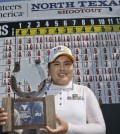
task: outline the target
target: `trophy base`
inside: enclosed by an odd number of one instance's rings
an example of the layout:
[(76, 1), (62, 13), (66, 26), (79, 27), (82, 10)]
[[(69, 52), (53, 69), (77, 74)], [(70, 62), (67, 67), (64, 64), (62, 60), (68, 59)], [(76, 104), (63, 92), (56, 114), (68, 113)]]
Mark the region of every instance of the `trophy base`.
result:
[[(3, 127), (3, 132), (10, 132), (16, 129), (37, 129), (41, 127), (48, 126), (49, 126), (52, 128), (56, 128), (55, 110), (55, 108), (54, 95), (47, 95), (46, 97), (28, 98), (21, 98), (15, 99), (11, 97), (6, 97), (2, 99), (2, 105), (5, 110), (8, 114), (8, 118), (5, 125)], [(17, 123), (16, 120), (16, 116), (17, 118)]]

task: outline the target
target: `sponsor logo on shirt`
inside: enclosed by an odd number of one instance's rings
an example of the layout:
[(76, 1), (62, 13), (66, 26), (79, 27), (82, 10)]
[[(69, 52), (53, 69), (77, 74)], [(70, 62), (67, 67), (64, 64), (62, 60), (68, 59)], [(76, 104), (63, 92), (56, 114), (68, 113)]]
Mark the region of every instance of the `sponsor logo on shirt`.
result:
[(84, 97), (82, 96), (78, 96), (78, 94), (72, 94), (72, 96), (68, 96), (67, 99), (70, 100), (84, 100)]

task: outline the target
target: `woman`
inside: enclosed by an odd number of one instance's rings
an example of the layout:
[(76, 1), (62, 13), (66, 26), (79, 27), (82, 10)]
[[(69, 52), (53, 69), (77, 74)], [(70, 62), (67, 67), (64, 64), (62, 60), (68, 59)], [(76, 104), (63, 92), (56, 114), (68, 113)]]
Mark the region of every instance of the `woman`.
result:
[[(51, 94), (55, 95), (55, 108), (56, 112), (57, 128), (53, 129), (48, 126), (39, 130), (37, 130), (37, 133), (42, 134), (40, 133), (45, 133), (47, 132), (53, 134), (105, 134), (106, 129), (102, 113), (97, 100), (95, 96), (91, 90), (88, 87), (80, 85), (74, 84), (72, 81), (74, 69), (73, 64), (75, 60), (72, 54), (71, 50), (64, 46), (58, 46), (56, 47), (51, 49), (50, 54), (48, 66), (48, 72), (51, 77), (52, 82), (48, 85), (46, 86), (45, 90), (40, 96), (50, 95)], [(5, 114), (4, 110), (0, 110), (0, 123), (1, 125), (5, 124), (6, 116), (6, 112)]]

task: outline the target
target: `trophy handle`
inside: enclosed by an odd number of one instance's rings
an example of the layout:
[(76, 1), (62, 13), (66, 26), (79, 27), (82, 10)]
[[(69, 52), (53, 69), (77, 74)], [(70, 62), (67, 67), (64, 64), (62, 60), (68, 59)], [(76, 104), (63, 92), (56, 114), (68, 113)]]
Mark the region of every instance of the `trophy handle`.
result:
[(20, 91), (17, 87), (17, 82), (15, 76), (11, 75), (10, 81), (11, 87), (14, 93), (20, 97), (25, 98), (30, 98), (38, 96), (40, 93), (44, 88), (46, 84), (46, 78), (45, 80), (41, 82), (38, 88), (38, 92), (35, 91), (31, 92), (26, 92), (28, 93)]

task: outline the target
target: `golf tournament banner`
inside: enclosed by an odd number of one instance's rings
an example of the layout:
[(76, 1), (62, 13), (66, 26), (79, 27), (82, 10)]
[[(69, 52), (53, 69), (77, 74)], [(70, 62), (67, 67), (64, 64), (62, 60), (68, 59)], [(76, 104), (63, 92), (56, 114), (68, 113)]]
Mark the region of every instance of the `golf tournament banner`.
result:
[[(33, 65), (36, 60), (42, 65), (46, 65), (49, 60), (50, 49), (55, 46), (62, 45), (69, 47), (71, 49), (76, 61), (74, 64), (74, 72), (73, 81), (78, 84), (86, 85), (93, 91), (101, 105), (101, 103), (105, 104), (120, 103), (120, 0), (78, 0), (12, 0), (0, 0), (0, 97), (0, 106), (3, 97), (7, 96), (16, 97), (11, 88), (10, 83), (10, 77), (14, 68), (15, 61), (21, 63), (22, 59), (27, 60), (26, 65)], [(25, 92), (29, 92), (33, 89), (31, 84), (25, 79), (21, 79), (17, 82), (17, 86), (20, 90), (24, 89)], [(48, 75), (47, 82), (49, 83), (51, 80)], [(32, 70), (30, 73), (32, 74)]]

